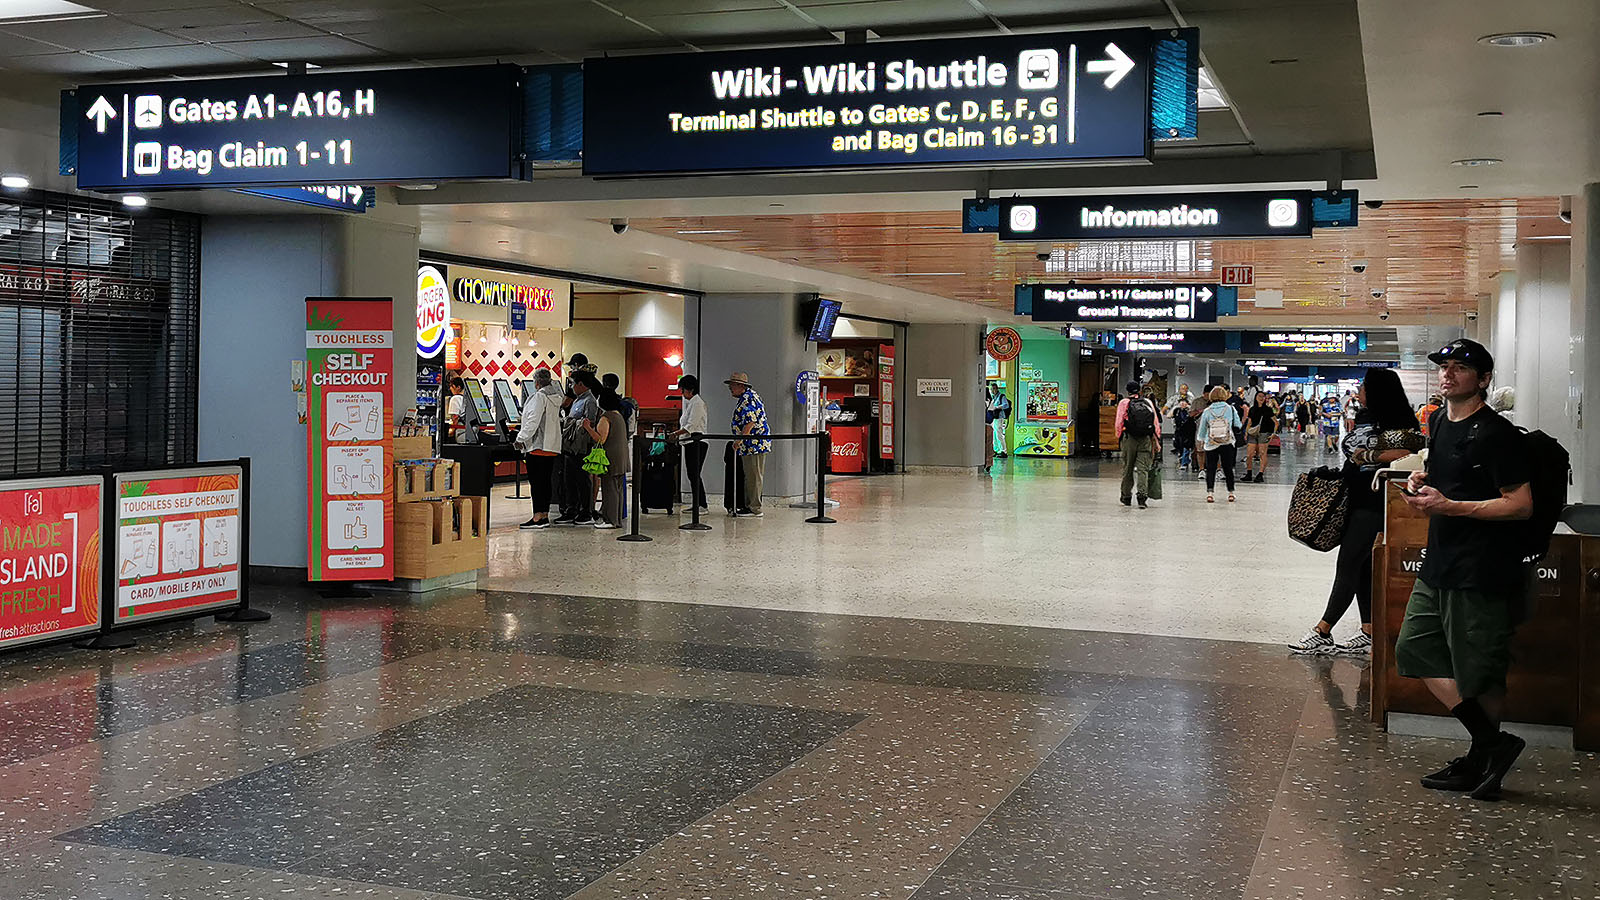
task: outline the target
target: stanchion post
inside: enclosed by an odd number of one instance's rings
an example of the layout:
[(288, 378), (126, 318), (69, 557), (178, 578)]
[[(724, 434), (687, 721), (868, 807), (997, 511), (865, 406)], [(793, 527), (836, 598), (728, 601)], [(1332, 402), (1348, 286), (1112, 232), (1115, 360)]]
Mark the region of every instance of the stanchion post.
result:
[[(700, 507), (697, 499), (694, 495), (693, 485), (691, 484), (690, 494), (691, 522), (679, 526), (679, 530), (692, 531), (707, 531), (712, 530), (710, 526), (700, 521)], [(680, 458), (687, 467), (687, 460), (683, 453), (683, 444), (680, 440)], [(690, 446), (699, 447), (705, 446), (701, 441), (692, 440)], [(701, 460), (702, 469), (701, 481), (703, 485), (703, 476), (704, 456)], [(691, 439), (697, 436), (691, 435)]]
[(630, 512), (630, 532), (620, 536), (616, 540), (627, 542), (649, 542), (653, 539), (639, 532), (640, 502), (642, 498), (640, 474), (644, 450), (644, 441), (635, 441), (632, 468), (632, 478), (625, 481), (625, 483), (631, 482), (632, 490), (632, 502)]
[(820, 524), (834, 524), (836, 520), (826, 515), (825, 481), (826, 469), (826, 462), (831, 453), (831, 434), (825, 429), (815, 435), (817, 442), (817, 515), (807, 519), (807, 523)]
[(251, 461), (249, 456), (238, 460), (241, 471), (240, 483), (241, 497), (239, 524), (240, 558), (239, 585), (241, 604), (238, 608), (217, 614), (214, 619), (219, 622), (242, 623), (262, 622), (271, 619), (271, 614), (264, 611), (250, 608), (250, 536), (249, 525), (251, 509)]

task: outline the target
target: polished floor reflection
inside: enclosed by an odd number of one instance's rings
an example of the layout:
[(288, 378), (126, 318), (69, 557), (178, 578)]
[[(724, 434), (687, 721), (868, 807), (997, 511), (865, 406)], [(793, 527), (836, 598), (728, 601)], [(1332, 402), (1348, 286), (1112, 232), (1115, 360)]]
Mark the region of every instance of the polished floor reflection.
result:
[(153, 630), (131, 651), (34, 650), (0, 660), (0, 896), (30, 900), (325, 897), (426, 898), (1051, 898), (1594, 898), (1600, 878), (1600, 760), (1573, 751), (1529, 750), (1498, 805), (1424, 791), (1415, 776), (1458, 751), (1452, 741), (1384, 736), (1366, 722), (1366, 670), (1357, 660), (1297, 660), (1265, 644), (489, 591), (410, 602), (387, 597), (331, 603), (300, 589), (259, 589), (275, 620), (249, 628), (202, 621)]

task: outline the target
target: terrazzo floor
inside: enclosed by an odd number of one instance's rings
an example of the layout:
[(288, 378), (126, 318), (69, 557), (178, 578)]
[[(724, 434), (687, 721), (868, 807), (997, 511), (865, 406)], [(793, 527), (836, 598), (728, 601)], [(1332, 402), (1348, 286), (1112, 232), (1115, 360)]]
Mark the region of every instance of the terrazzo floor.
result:
[[(271, 898), (690, 900), (736, 898), (898, 898), (906, 900), (1600, 899), (1600, 761), (1594, 754), (1530, 747), (1497, 804), (1423, 790), (1415, 779), (1462, 750), (1456, 741), (1386, 735), (1369, 724), (1366, 660), (1294, 657), (1268, 642), (1208, 639), (1235, 621), (1244, 638), (1271, 639), (1317, 612), (1327, 558), (1279, 545), (1286, 484), (1242, 486), (1235, 507), (1204, 507), (1192, 486), (1174, 479), (1166, 501), (1145, 513), (1117, 506), (1109, 464), (1018, 461), (994, 479), (924, 476), (843, 481), (839, 524), (818, 529), (779, 509), (763, 520), (713, 520), (716, 532), (684, 536), (658, 515), (655, 544), (619, 544), (603, 531), (496, 534), (490, 585), (427, 595), (328, 601), (301, 587), (256, 585), (254, 598), (274, 619), (248, 627), (200, 620), (144, 628), (136, 648), (109, 653), (42, 647), (0, 657), (0, 900), (267, 900)], [(1012, 624), (1031, 615), (1073, 628)]]
[[(1295, 474), (1329, 460), (1313, 449), (1272, 457), (1265, 484), (1237, 485), (1237, 503), (1229, 504), (1219, 479), (1217, 503), (1206, 505), (1203, 481), (1179, 473), (1168, 455), (1164, 497), (1145, 511), (1119, 505), (1119, 461), (1022, 459), (1000, 460), (992, 477), (922, 474), (845, 478), (830, 483), (835, 525), (806, 524), (813, 511), (769, 503), (762, 519), (728, 519), (718, 507), (706, 519), (710, 532), (681, 532), (688, 515), (641, 515), (641, 531), (650, 543), (617, 542), (618, 532), (566, 527), (524, 532), (514, 527), (532, 514), (528, 501), (508, 500), (509, 486), (499, 487), (492, 501), (489, 586), (505, 589), (776, 609), (1007, 624), (1281, 644), (1301, 637), (1322, 614), (1333, 575), (1333, 555), (1314, 552), (1286, 537), (1286, 515)], [(1335, 634), (1344, 638), (1359, 626), (1353, 608)]]

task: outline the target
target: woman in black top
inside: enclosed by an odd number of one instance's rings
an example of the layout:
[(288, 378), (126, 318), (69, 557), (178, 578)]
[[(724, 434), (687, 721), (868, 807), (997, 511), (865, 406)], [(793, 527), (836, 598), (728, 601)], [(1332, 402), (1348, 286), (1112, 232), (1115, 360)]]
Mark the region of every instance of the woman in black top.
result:
[[(1278, 415), (1269, 395), (1264, 392), (1258, 392), (1245, 420), (1247, 447), (1245, 481), (1264, 482), (1264, 470), (1271, 441), (1278, 429)], [(1252, 478), (1252, 466), (1256, 468)]]
[[(1368, 653), (1371, 647), (1372, 545), (1383, 527), (1382, 495), (1371, 486), (1378, 468), (1423, 449), (1425, 442), (1398, 375), (1393, 370), (1374, 368), (1367, 371), (1358, 395), (1359, 407), (1354, 426), (1345, 436), (1341, 446), (1346, 461), (1342, 470), (1349, 498), (1349, 508), (1336, 563), (1336, 573), (1326, 611), (1314, 628), (1300, 641), (1289, 645), (1294, 652), (1307, 654)], [(1346, 613), (1353, 599), (1357, 602), (1363, 630), (1348, 641), (1336, 644), (1331, 637), (1332, 626)]]

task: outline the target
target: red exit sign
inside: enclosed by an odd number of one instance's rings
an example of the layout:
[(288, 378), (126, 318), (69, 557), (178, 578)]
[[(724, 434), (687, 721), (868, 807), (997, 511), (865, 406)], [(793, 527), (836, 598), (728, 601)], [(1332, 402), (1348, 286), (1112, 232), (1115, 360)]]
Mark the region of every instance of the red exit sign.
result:
[(1253, 266), (1247, 265), (1231, 265), (1221, 267), (1221, 277), (1220, 284), (1224, 286), (1253, 286)]

